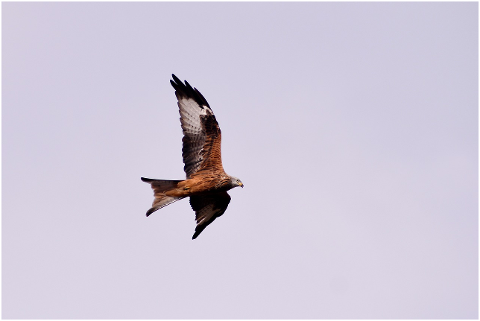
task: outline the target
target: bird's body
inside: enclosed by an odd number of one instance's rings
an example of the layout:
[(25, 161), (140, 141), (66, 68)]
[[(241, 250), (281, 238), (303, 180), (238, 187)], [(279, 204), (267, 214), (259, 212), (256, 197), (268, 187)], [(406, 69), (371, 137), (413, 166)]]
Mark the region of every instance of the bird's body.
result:
[(163, 180), (151, 179), (142, 177), (142, 181), (149, 183), (154, 191), (154, 200), (151, 208), (147, 212), (147, 216), (159, 209), (186, 197), (190, 197), (190, 203), (196, 214), (197, 225), (193, 239), (197, 237), (207, 226), (224, 213), (230, 201), (230, 197), (227, 192), (229, 189), (239, 186), (243, 187), (243, 183), (237, 178), (227, 175), (224, 170), (221, 159), (221, 132), (213, 112), (204, 97), (196, 88), (192, 88), (187, 81), (184, 85), (176, 76), (172, 75), (174, 81), (170, 81), (175, 90), (179, 106), (181, 124), (184, 135), (182, 152), (185, 170), (187, 178), (183, 180)]

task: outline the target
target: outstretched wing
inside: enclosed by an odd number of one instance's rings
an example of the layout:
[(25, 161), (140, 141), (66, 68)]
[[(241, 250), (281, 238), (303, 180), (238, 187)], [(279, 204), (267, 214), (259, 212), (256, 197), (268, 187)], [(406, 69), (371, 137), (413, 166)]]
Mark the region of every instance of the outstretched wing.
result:
[(200, 233), (210, 224), (218, 217), (222, 215), (226, 210), (231, 198), (227, 192), (221, 192), (217, 193), (200, 196), (190, 196), (190, 203), (192, 208), (196, 213), (196, 219), (197, 225), (192, 239), (197, 238)]
[(177, 97), (180, 114), (181, 125), (184, 135), (182, 152), (184, 164), (184, 170), (188, 178), (201, 169), (208, 169), (214, 171), (223, 171), (221, 156), (221, 132), (214, 114), (205, 98), (196, 88), (192, 88), (188, 82), (183, 83), (179, 78), (172, 74), (173, 80), (170, 81), (175, 90), (176, 97)]

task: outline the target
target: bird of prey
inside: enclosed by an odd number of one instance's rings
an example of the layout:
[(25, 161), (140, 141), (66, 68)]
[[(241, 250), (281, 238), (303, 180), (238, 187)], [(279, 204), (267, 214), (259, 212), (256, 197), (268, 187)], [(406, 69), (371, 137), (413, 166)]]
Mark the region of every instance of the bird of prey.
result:
[(183, 147), (182, 151), (186, 180), (166, 180), (141, 177), (142, 181), (150, 184), (154, 192), (154, 200), (152, 206), (146, 213), (147, 217), (154, 212), (170, 204), (186, 197), (190, 197), (190, 204), (196, 215), (196, 228), (192, 239), (196, 239), (202, 231), (218, 217), (222, 215), (226, 210), (231, 198), (227, 191), (237, 186), (244, 187), (243, 183), (237, 178), (226, 174), (223, 168), (221, 157), (221, 132), (213, 112), (203, 95), (186, 81), (184, 83), (172, 73), (173, 80), (169, 80), (175, 91), (179, 108), (181, 125), (183, 132)]

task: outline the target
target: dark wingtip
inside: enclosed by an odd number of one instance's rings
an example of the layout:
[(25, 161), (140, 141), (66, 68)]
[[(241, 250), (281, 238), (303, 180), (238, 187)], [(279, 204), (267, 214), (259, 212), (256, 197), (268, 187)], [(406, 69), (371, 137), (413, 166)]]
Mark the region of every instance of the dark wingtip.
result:
[(193, 99), (198, 103), (201, 108), (203, 108), (202, 105), (206, 106), (210, 108), (210, 107), (207, 101), (204, 97), (198, 90), (190, 85), (187, 81), (183, 82), (176, 76), (173, 73), (172, 76), (173, 80), (169, 80), (172, 86), (175, 90), (177, 95), (188, 97)]
[(195, 232), (193, 236), (192, 235), (192, 240), (197, 238), (201, 233), (204, 229), (204, 227), (199, 229), (197, 228), (196, 227)]
[(170, 80), (171, 85), (177, 90), (182, 87), (185, 86), (183, 82), (176, 76), (173, 73), (172, 76), (173, 80)]
[(146, 215), (147, 217), (157, 210), (158, 209), (152, 208), (150, 208), (146, 213)]
[(149, 183), (153, 180), (148, 178), (142, 177), (141, 177), (141, 180), (144, 182)]

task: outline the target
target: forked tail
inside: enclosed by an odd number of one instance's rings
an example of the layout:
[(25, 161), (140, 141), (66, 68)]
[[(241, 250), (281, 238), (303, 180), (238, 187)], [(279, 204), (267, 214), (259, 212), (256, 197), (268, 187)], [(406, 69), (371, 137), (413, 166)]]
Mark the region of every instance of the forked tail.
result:
[(147, 217), (154, 212), (170, 204), (183, 198), (184, 197), (178, 197), (166, 196), (165, 192), (174, 188), (176, 188), (178, 183), (182, 181), (178, 180), (166, 180), (152, 179), (141, 177), (141, 180), (145, 182), (150, 184), (154, 192), (154, 200), (151, 208), (146, 213)]

